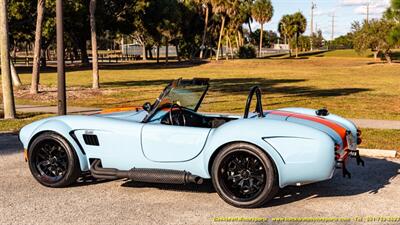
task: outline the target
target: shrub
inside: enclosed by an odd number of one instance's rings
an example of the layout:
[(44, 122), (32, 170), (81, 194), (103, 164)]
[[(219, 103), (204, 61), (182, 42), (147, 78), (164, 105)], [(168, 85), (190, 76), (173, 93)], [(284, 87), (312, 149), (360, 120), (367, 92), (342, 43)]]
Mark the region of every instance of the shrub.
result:
[(255, 58), (256, 56), (256, 50), (253, 45), (252, 45), (246, 44), (248, 45), (241, 46), (239, 49), (238, 53), (238, 57), (242, 59), (246, 59)]

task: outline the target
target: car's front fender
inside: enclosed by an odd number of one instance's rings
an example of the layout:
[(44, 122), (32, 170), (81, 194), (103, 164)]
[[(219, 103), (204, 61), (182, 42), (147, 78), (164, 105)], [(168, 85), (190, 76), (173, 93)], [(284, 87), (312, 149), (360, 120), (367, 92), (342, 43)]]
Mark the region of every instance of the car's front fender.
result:
[(72, 130), (68, 125), (58, 118), (62, 117), (53, 117), (37, 121), (26, 126), (21, 129), (19, 133), (19, 137), (25, 149), (29, 149), (29, 146), (33, 139), (42, 133), (47, 132), (53, 132), (57, 133), (66, 139), (74, 149), (79, 160), (81, 171), (85, 171), (89, 170), (88, 162), (85, 155), (80, 148), (76, 142), (70, 134)]

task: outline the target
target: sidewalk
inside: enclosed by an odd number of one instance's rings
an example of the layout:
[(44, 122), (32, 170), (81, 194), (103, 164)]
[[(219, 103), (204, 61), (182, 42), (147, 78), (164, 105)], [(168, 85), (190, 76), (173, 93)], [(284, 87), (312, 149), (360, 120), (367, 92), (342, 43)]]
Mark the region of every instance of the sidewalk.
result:
[[(57, 113), (58, 110), (57, 106), (47, 106), (27, 105), (16, 105), (16, 108), (17, 112), (30, 113)], [(100, 108), (82, 107), (78, 107), (71, 106), (67, 107), (67, 113), (70, 114), (93, 114), (101, 111), (101, 109)], [(3, 108), (1, 107), (0, 107), (1, 110)]]
[[(385, 129), (400, 129), (400, 121), (390, 120), (382, 120), (360, 119), (349, 119), (352, 121), (359, 127), (362, 128)], [(25, 105), (16, 105), (16, 109), (18, 112), (22, 112), (29, 113), (27, 112), (49, 113), (57, 113), (57, 106), (45, 106)], [(97, 113), (103, 110), (99, 108), (83, 107), (77, 107), (71, 106), (67, 108), (69, 114), (83, 114), (87, 115)]]

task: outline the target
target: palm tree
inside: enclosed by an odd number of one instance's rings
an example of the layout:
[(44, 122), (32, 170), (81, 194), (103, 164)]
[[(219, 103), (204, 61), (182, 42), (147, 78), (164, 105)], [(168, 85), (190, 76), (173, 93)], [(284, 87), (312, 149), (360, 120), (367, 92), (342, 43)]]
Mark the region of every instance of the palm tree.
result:
[(284, 39), (284, 43), (289, 45), (289, 53), (291, 56), (291, 47), (290, 42), (291, 44), (291, 39), (294, 33), (293, 32), (292, 26), (291, 26), (293, 19), (291, 15), (284, 15), (281, 19), (278, 25), (278, 33), (279, 31), (281, 38), (283, 35)]
[(45, 0), (38, 0), (37, 5), (37, 11), (36, 28), (35, 35), (34, 54), (33, 61), (32, 76), (32, 80), (30, 92), (33, 94), (37, 94), (38, 92), (38, 88), (40, 76), (40, 71), (39, 73), (40, 65), (40, 56), (42, 37), (42, 29), (44, 16), (45, 6)]
[(289, 51), (291, 55), (291, 45), (294, 43), (292, 42), (293, 38), (295, 38), (296, 52), (296, 59), (298, 56), (298, 44), (299, 36), (305, 32), (307, 24), (306, 18), (299, 12), (296, 13), (291, 15), (284, 15), (280, 21), (278, 27), (278, 31), (280, 32), (281, 36), (283, 35), (284, 37), (288, 39), (289, 47)]
[(273, 15), (273, 8), (272, 4), (270, 0), (256, 0), (252, 8), (252, 15), (255, 20), (260, 23), (261, 27), (260, 34), (259, 53), (259, 57), (261, 57), (262, 44), (264, 29), (263, 31), (263, 26), (264, 24), (269, 22), (271, 19)]
[(211, 1), (209, 0), (195, 0), (196, 3), (201, 4), (201, 6), (205, 11), (205, 21), (203, 33), (201, 49), (200, 54), (200, 59), (202, 59), (204, 54), (205, 46), (205, 42), (207, 30), (208, 25), (209, 11), (209, 5)]
[(16, 115), (14, 98), (13, 91), (11, 76), (10, 65), (9, 50), (9, 46), (8, 31), (9, 33), (7, 18), (8, 18), (7, 13), (7, 0), (0, 0), (0, 36), (1, 68), (2, 86), (4, 110), (4, 119), (14, 119)]
[(298, 53), (299, 39), (300, 35), (304, 33), (306, 29), (307, 25), (307, 21), (303, 14), (300, 12), (296, 12), (298, 13), (293, 14), (293, 23), (292, 25), (296, 40), (295, 39), (296, 47), (296, 58), (298, 57)]
[(95, 89), (99, 89), (99, 74), (98, 63), (97, 44), (97, 40), (96, 25), (95, 18), (96, 4), (96, 0), (90, 0), (89, 10), (90, 12), (90, 20), (91, 34), (92, 54), (92, 74), (93, 78), (92, 83), (92, 88)]
[(217, 48), (216, 60), (218, 61), (219, 57), (221, 42), (225, 24), (225, 22), (227, 11), (229, 7), (229, 0), (211, 0), (212, 8), (213, 12), (216, 14), (220, 14), (222, 19), (221, 24), (218, 41)]

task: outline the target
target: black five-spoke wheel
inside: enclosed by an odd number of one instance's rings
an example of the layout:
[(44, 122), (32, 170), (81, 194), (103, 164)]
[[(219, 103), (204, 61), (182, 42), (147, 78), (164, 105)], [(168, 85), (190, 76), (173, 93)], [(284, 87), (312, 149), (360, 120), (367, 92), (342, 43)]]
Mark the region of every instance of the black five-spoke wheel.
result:
[(38, 144), (37, 148), (38, 148), (35, 160), (34, 158), (36, 168), (44, 179), (54, 182), (59, 181), (65, 174), (67, 170), (68, 165), (68, 161), (66, 151), (59, 143), (53, 140), (47, 140), (49, 141), (44, 141)]
[(260, 149), (252, 145), (245, 143), (236, 143), (227, 146), (218, 154), (214, 161), (212, 172), (213, 183), (219, 195), (228, 203), (238, 207), (250, 208), (260, 206), (273, 197), (273, 196), (277, 190), (276, 174), (272, 163), (268, 156)]
[(39, 136), (32, 142), (28, 151), (29, 153), (29, 163), (30, 169), (34, 177), (43, 185), (53, 187), (63, 187), (75, 181), (78, 176), (79, 176), (80, 172), (78, 161), (75, 152), (64, 138), (57, 134), (48, 132), (49, 133), (44, 133)]

